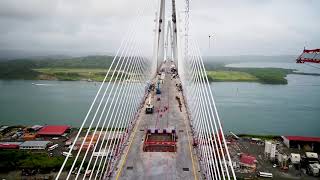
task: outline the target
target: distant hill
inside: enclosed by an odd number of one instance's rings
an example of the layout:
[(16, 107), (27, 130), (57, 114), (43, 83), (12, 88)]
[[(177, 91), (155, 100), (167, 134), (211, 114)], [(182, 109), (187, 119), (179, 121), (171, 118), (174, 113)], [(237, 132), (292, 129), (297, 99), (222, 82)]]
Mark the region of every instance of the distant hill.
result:
[(295, 62), (295, 59), (299, 56), (297, 55), (283, 55), (273, 56), (255, 55), (242, 55), (240, 56), (207, 56), (203, 57), (204, 62), (215, 62), (227, 64), (231, 63), (244, 62)]
[[(60, 56), (55, 59), (52, 57), (32, 58), (18, 59), (14, 60), (0, 61), (0, 79), (14, 79), (43, 80), (88, 80), (101, 81), (103, 80), (107, 70), (110, 66), (114, 57), (110, 56), (97, 55), (95, 56), (90, 56), (70, 58), (70, 57), (65, 58)], [(240, 62), (294, 62), (295, 56), (218, 56), (214, 57), (204, 57), (204, 63), (209, 75), (208, 77), (210, 81), (242, 81), (257, 82), (273, 84), (287, 84), (286, 75), (294, 73), (292, 69), (272, 68), (237, 68), (225, 67), (226, 64)]]
[(66, 58), (60, 57), (57, 59), (52, 58), (54, 57), (46, 57), (30, 58), (11, 60), (4, 61), (0, 62), (0, 67), (4, 67), (5, 66), (9, 68), (20, 67), (22, 66), (32, 68), (51, 68), (55, 67), (68, 68), (108, 68), (112, 62), (113, 56), (85, 56), (87, 57)]
[(85, 56), (87, 57), (82, 57), (62, 59), (51, 59), (47, 58), (33, 59), (21, 59), (4, 61), (0, 61), (0, 79), (35, 79), (39, 76), (39, 72), (33, 70), (33, 69), (46, 68), (91, 68), (108, 69), (111, 64), (114, 56)]

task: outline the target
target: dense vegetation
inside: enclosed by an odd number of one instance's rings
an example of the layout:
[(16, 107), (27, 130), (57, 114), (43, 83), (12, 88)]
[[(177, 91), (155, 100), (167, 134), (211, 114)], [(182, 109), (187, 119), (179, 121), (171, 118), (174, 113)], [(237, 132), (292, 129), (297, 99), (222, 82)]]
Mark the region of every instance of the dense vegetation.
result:
[(257, 81), (258, 79), (254, 76), (250, 74), (245, 72), (233, 71), (226, 71), (219, 70), (215, 71), (209, 71), (207, 72), (208, 80), (211, 81), (239, 81), (246, 82)]
[(259, 138), (263, 140), (270, 140), (281, 139), (281, 138), (280, 136), (272, 135), (262, 135), (246, 134), (240, 134), (237, 136), (244, 138)]
[[(102, 81), (112, 61), (113, 57), (111, 56), (86, 56), (88, 57), (83, 57), (64, 59), (39, 59), (35, 60), (31, 59), (25, 59), (6, 61), (0, 62), (0, 79), (18, 79), (41, 80), (70, 80), (74, 81), (79, 80), (85, 80)], [(300, 74), (291, 69), (273, 68), (237, 68), (225, 67), (224, 63), (220, 62), (204, 61), (208, 76), (209, 81), (225, 81), (248, 82), (258, 82), (268, 84), (287, 84), (286, 76), (289, 74)], [(320, 75), (318, 74), (310, 74), (302, 73), (305, 75)], [(111, 74), (107, 79), (107, 82), (110, 78)]]
[[(6, 172), (14, 170), (28, 169), (32, 169), (44, 171), (59, 170), (65, 158), (65, 157), (62, 156), (58, 157), (49, 157), (47, 153), (35, 153), (24, 151), (9, 151), (3, 150), (1, 151), (0, 152), (0, 171), (2, 172)], [(68, 161), (66, 165), (67, 169), (71, 167), (72, 163), (72, 161)]]
[[(49, 75), (43, 72), (35, 70), (36, 69), (46, 68), (47, 69), (63, 68), (68, 69), (76, 69), (74, 68), (83, 69), (107, 69), (111, 64), (113, 57), (111, 56), (89, 56), (85, 57), (81, 57), (75, 58), (54, 60), (52, 59), (39, 59), (41, 60), (25, 59), (13, 60), (0, 62), (0, 79), (28, 79), (32, 80), (39, 79), (46, 79), (71, 80), (78, 80), (78, 73), (73, 72), (61, 72), (55, 76)], [(102, 79), (100, 77), (98, 79)], [(99, 74), (97, 76), (101, 75)]]
[(289, 74), (296, 74), (293, 69), (273, 68), (241, 68), (225, 67), (224, 63), (219, 63), (205, 62), (205, 65), (207, 69), (208, 73), (208, 77), (209, 81), (246, 81), (251, 82), (253, 81), (268, 84), (287, 84), (287, 79), (284, 78)]
[[(35, 71), (39, 73), (38, 79), (47, 80), (60, 80), (69, 81), (86, 80), (99, 81), (103, 81), (104, 78), (107, 71), (106, 69), (87, 69), (69, 68), (71, 69), (65, 68), (42, 68), (38, 69), (32, 69)], [(110, 75), (107, 79), (107, 80), (111, 77), (111, 73)]]
[(209, 81), (245, 81), (250, 82), (251, 81), (259, 82), (267, 84), (287, 84), (287, 79), (284, 78), (289, 74), (294, 74), (293, 70), (289, 69), (275, 68), (220, 68), (224, 70), (223, 71), (219, 70), (212, 71), (208, 71), (208, 75)]

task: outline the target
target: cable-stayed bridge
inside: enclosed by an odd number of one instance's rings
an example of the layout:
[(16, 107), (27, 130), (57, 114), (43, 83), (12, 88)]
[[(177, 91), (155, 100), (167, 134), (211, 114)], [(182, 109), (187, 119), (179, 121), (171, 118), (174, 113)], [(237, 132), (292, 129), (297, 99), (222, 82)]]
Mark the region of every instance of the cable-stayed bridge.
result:
[[(145, 0), (144, 7), (140, 7), (137, 16), (124, 37), (121, 44), (77, 134), (56, 179), (185, 179), (236, 179), (231, 160), (212, 92), (198, 45), (189, 32), (189, 0), (153, 1)], [(146, 17), (145, 12), (153, 7), (155, 2), (155, 19)], [(153, 47), (144, 47), (142, 40), (148, 38), (153, 40)], [(146, 21), (154, 22), (154, 27), (145, 27), (141, 24)], [(149, 32), (152, 36), (148, 37)]]

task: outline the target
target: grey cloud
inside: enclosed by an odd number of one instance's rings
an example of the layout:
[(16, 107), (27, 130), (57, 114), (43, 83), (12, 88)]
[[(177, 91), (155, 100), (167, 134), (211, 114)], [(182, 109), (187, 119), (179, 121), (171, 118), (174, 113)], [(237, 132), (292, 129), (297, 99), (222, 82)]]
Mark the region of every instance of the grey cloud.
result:
[[(114, 53), (117, 49), (120, 42), (137, 13), (139, 7), (145, 6), (147, 2), (151, 3), (145, 14), (145, 18), (138, 32), (143, 47), (150, 49), (153, 41), (152, 32), (154, 28), (153, 22), (155, 2), (144, 0), (131, 1), (127, 0), (118, 0), (114, 1), (104, 0), (25, 0), (1, 0), (0, 5), (0, 50), (6, 49), (45, 52), (57, 52), (75, 54), (82, 54), (110, 52)], [(299, 52), (306, 42), (310, 48), (319, 48), (320, 40), (319, 32), (320, 28), (318, 21), (320, 17), (320, 1), (314, 0), (225, 0), (203, 0), (199, 1), (191, 1), (191, 7), (190, 17), (191, 25), (190, 30), (194, 39), (198, 40), (204, 55), (231, 55), (254, 54), (294, 54)], [(214, 34), (213, 48), (208, 49), (208, 34)], [(178, 0), (179, 7), (183, 7), (183, 0)], [(184, 9), (178, 9), (179, 13)]]

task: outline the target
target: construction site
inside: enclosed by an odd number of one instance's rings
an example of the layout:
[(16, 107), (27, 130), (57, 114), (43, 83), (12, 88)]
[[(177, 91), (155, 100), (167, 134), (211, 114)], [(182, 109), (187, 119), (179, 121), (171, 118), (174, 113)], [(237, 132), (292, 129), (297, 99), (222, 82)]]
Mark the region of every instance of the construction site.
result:
[[(37, 125), (30, 127), (14, 127), (4, 126), (0, 128), (0, 146), (2, 155), (0, 164), (3, 169), (9, 166), (8, 171), (19, 171), (14, 178), (5, 175), (3, 179), (54, 179), (58, 180), (81, 179), (161, 180), (166, 179), (193, 180), (208, 179), (258, 179), (262, 178), (279, 179), (319, 179), (320, 172), (319, 147), (320, 139), (316, 137), (286, 136), (274, 138), (239, 137), (233, 133), (226, 135), (219, 114), (211, 84), (213, 80), (206, 69), (200, 47), (193, 33), (190, 17), (190, 0), (151, 1), (143, 0), (142, 6), (129, 8), (137, 10), (137, 15), (130, 17), (133, 23), (127, 28), (128, 32), (121, 34), (122, 41), (119, 48), (107, 64), (109, 69), (99, 77), (99, 87), (82, 121), (74, 128), (68, 125)], [(297, 63), (318, 63), (319, 49), (305, 50), (296, 60)], [(239, 71), (241, 75), (258, 82), (259, 78)], [(261, 82), (270, 82), (262, 78), (271, 73), (266, 72), (259, 74)], [(282, 82), (288, 83), (285, 77), (287, 73), (278, 73)], [(216, 39), (216, 34), (209, 33), (209, 48), (211, 39)], [(74, 73), (67, 73), (67, 80), (73, 80)], [(237, 116), (233, 116), (231, 126), (236, 126)], [(224, 113), (231, 115), (238, 106)], [(11, 164), (11, 156), (20, 163)], [(39, 88), (46, 84), (31, 84)], [(291, 103), (285, 99), (285, 106)], [(239, 93), (236, 86), (236, 97)], [(37, 177), (44, 174), (46, 177)], [(201, 29), (197, 25), (195, 29)], [(229, 47), (227, 53), (231, 53)], [(72, 91), (78, 91), (81, 87)]]
[(118, 171), (111, 175), (120, 179), (198, 179), (202, 176), (199, 172), (198, 160), (192, 145), (192, 139), (190, 126), (185, 107), (182, 93), (179, 85), (181, 83), (175, 71), (175, 67), (172, 62), (164, 62), (159, 73), (153, 81), (147, 100), (143, 109), (145, 109), (152, 105), (154, 109), (152, 114), (146, 114), (144, 110), (141, 110), (132, 136), (117, 166)]

